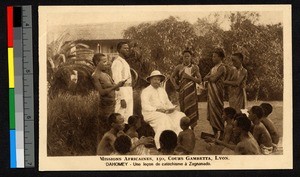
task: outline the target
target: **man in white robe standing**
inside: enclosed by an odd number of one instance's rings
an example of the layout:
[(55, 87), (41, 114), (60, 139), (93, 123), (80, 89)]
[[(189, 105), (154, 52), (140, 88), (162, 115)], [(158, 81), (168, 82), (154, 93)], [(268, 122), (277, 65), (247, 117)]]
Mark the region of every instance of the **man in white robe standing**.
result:
[(115, 112), (120, 114), (124, 116), (125, 122), (126, 123), (128, 123), (128, 119), (133, 113), (133, 98), (132, 81), (131, 76), (130, 67), (126, 60), (129, 56), (129, 46), (127, 42), (119, 42), (117, 46), (117, 50), (119, 54), (119, 55), (113, 62), (111, 67), (112, 73), (112, 77), (115, 83), (120, 83), (118, 82), (127, 80), (126, 81), (122, 88), (121, 86), (117, 92), (116, 90), (116, 101)]
[(162, 131), (167, 130), (172, 130), (178, 135), (181, 130), (180, 125), (180, 119), (185, 116), (185, 113), (175, 110), (175, 106), (171, 103), (165, 90), (161, 85), (161, 82), (165, 80), (165, 76), (161, 74), (159, 70), (154, 70), (151, 74), (147, 79), (148, 82), (150, 82), (150, 85), (142, 91), (141, 98), (142, 109), (142, 113), (144, 117), (145, 122), (149, 123), (152, 128), (153, 128), (155, 132), (155, 136), (154, 138), (156, 146), (159, 150), (160, 147), (159, 138)]

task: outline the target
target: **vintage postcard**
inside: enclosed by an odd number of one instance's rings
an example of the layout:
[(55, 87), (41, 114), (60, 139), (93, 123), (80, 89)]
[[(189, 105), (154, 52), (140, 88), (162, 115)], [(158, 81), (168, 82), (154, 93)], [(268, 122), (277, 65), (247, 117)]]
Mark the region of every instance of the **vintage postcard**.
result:
[(292, 44), (291, 5), (151, 5), (147, 6), (39, 6), (39, 158), (39, 171), (86, 170), (106, 171), (125, 170), (196, 170), (289, 169), (293, 169), (292, 98)]

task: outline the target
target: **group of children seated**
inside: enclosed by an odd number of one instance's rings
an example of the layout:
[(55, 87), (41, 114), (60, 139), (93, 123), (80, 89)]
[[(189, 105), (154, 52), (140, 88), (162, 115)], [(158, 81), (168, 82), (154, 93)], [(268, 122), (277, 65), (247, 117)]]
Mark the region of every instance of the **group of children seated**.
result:
[(214, 144), (226, 147), (222, 150), (222, 154), (226, 155), (233, 154), (251, 155), (258, 154), (262, 154), (267, 155), (277, 151), (277, 147), (279, 142), (279, 135), (274, 123), (270, 120), (269, 115), (273, 112), (273, 107), (268, 103), (263, 103), (259, 106), (254, 106), (248, 111), (248, 115), (241, 113), (236, 113), (236, 110), (230, 107), (225, 108), (222, 116), (226, 123), (224, 131), (224, 136), (217, 138), (208, 137), (205, 139), (209, 146), (208, 150), (211, 150)]
[(180, 122), (180, 125), (182, 130), (177, 137), (175, 132), (171, 130), (166, 130), (161, 133), (159, 141), (160, 141), (160, 149), (156, 149), (153, 137), (146, 137), (142, 136), (140, 137), (137, 131), (141, 126), (141, 118), (137, 116), (130, 116), (128, 120), (128, 131), (124, 132), (125, 125), (123, 115), (116, 113), (112, 113), (108, 118), (108, 124), (112, 127), (109, 131), (105, 133), (98, 145), (97, 150), (97, 155), (162, 155), (170, 155), (174, 154), (178, 155), (183, 154), (192, 154), (195, 146), (195, 138), (194, 131), (189, 128), (190, 120), (188, 117), (183, 117)]
[[(190, 129), (190, 120), (187, 116), (180, 119), (180, 126), (182, 130), (177, 136), (175, 132), (171, 130), (166, 130), (161, 133), (159, 141), (160, 141), (160, 149), (156, 149), (153, 137), (140, 137), (137, 131), (141, 126), (142, 119), (137, 116), (129, 116), (128, 123), (129, 128), (124, 132), (125, 125), (123, 116), (117, 113), (113, 113), (108, 118), (108, 125), (112, 126), (109, 131), (105, 133), (98, 145), (97, 150), (97, 155), (178, 155), (184, 155), (193, 154), (196, 138), (193, 130)], [(269, 103), (263, 103), (259, 106), (254, 106), (248, 111), (248, 115), (241, 113), (237, 113), (235, 109), (231, 107), (224, 108), (222, 117), (226, 123), (223, 136), (219, 137), (215, 137), (207, 136), (203, 137), (208, 144), (209, 150), (216, 145), (225, 146), (221, 153), (225, 155), (236, 154), (246, 155), (265, 154), (270, 154), (276, 151), (279, 141), (279, 135), (274, 123), (270, 120), (269, 116), (272, 112), (273, 108)]]

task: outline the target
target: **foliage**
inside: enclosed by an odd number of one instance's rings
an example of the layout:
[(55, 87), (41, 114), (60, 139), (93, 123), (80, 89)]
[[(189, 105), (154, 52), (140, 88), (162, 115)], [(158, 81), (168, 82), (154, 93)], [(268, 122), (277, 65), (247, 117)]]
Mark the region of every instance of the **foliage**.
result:
[[(76, 64), (64, 63), (66, 64), (61, 64), (57, 71), (53, 73), (53, 77), (51, 81), (50, 82), (49, 94), (50, 98), (52, 98), (57, 95), (61, 93), (67, 93), (73, 95), (86, 95), (90, 93), (90, 91), (94, 90), (94, 87), (91, 76), (94, 70), (94, 68), (86, 65), (84, 64)], [(71, 78), (72, 76), (76, 78), (76, 81), (72, 81)]]
[(244, 64), (245, 67), (248, 71), (248, 97), (255, 99), (262, 99), (283, 100), (283, 40), (282, 38), (283, 34), (283, 29), (281, 24), (263, 26), (254, 24), (259, 18), (258, 14), (252, 13), (237, 13), (235, 14), (231, 13), (230, 18), (232, 23), (231, 30), (227, 32), (226, 40), (227, 46), (223, 48), (232, 53), (239, 52), (243, 53), (245, 57)]
[(90, 49), (88, 45), (82, 43), (77, 41), (69, 40), (70, 36), (69, 33), (62, 33), (57, 39), (48, 44), (47, 49), (47, 80), (49, 84), (49, 93), (50, 99), (57, 95), (61, 93), (68, 93), (73, 95), (77, 94), (84, 95), (89, 94), (90, 91), (94, 89), (94, 87), (91, 79), (91, 75), (94, 70), (93, 62), (91, 61), (94, 54), (94, 51)]
[(58, 38), (47, 45), (47, 80), (50, 81), (53, 79), (53, 75), (60, 66), (64, 64), (69, 64), (80, 63), (85, 64), (89, 66), (93, 66), (92, 61), (91, 62), (94, 52), (94, 51), (90, 49), (88, 45), (78, 42), (79, 41), (67, 40), (71, 37), (69, 33), (62, 33)]
[(142, 66), (145, 68), (146, 75), (149, 75), (153, 69), (158, 69), (165, 72), (166, 74), (170, 74), (170, 72), (175, 67), (174, 63), (178, 64), (180, 61), (181, 52), (188, 46), (189, 46), (196, 37), (193, 27), (189, 22), (185, 21), (179, 21), (174, 16), (156, 23), (141, 23), (140, 25), (131, 27), (127, 29), (124, 33), (124, 38), (134, 40), (142, 47), (141, 49), (143, 56)]
[[(97, 137), (102, 137), (107, 130), (107, 126), (105, 121), (102, 121), (101, 115), (99, 115), (99, 96), (97, 92), (92, 92), (86, 96), (73, 95), (65, 94), (61, 94), (53, 99), (48, 99), (48, 105), (47, 140), (48, 141), (47, 146), (48, 154), (49, 156), (88, 155), (95, 155), (98, 141)], [(97, 127), (102, 127), (101, 129)]]
[[(189, 48), (194, 54), (194, 63), (199, 65), (201, 75), (204, 76), (209, 72), (213, 65), (211, 59), (213, 51), (217, 48), (222, 48), (226, 56), (224, 62), (229, 65), (231, 64), (230, 55), (236, 52), (241, 52), (244, 56), (244, 66), (248, 71), (247, 90), (248, 100), (283, 100), (283, 28), (281, 24), (265, 25), (258, 24), (260, 16), (255, 12), (239, 12), (235, 13), (231, 12), (221, 16), (216, 13), (211, 15), (209, 20), (208, 18), (198, 19), (195, 24), (191, 24), (178, 18), (172, 17), (153, 23), (142, 23), (136, 26), (132, 26), (124, 31), (124, 38), (135, 40), (141, 46), (142, 56), (141, 67), (145, 68), (143, 75), (147, 75), (154, 69), (158, 69), (165, 74), (168, 75), (172, 72), (175, 66), (180, 63), (181, 53), (184, 49)], [(229, 30), (224, 30), (220, 25), (227, 20), (230, 24)]]

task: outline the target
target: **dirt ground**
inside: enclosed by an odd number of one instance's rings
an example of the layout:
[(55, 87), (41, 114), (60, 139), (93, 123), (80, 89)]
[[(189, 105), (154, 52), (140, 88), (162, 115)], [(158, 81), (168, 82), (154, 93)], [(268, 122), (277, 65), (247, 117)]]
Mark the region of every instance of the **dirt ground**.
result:
[[(197, 125), (194, 129), (196, 137), (196, 145), (194, 150), (194, 154), (201, 155), (211, 155), (220, 154), (223, 148), (224, 147), (218, 146), (214, 146), (209, 152), (206, 148), (208, 145), (204, 140), (200, 138), (201, 131), (202, 132), (213, 133), (210, 125), (206, 118), (206, 111), (207, 103), (205, 102), (200, 102), (198, 106), (199, 108), (199, 113), (200, 117)], [(280, 136), (282, 137), (283, 133), (283, 102), (278, 101), (275, 101), (271, 102), (267, 102), (270, 103), (273, 107), (273, 111), (270, 116), (271, 119), (274, 123), (278, 131)], [(259, 102), (251, 101), (253, 102), (248, 102), (248, 109), (255, 105), (259, 105), (264, 101), (257, 101)], [(224, 107), (228, 107), (228, 102), (225, 102), (225, 103)]]

